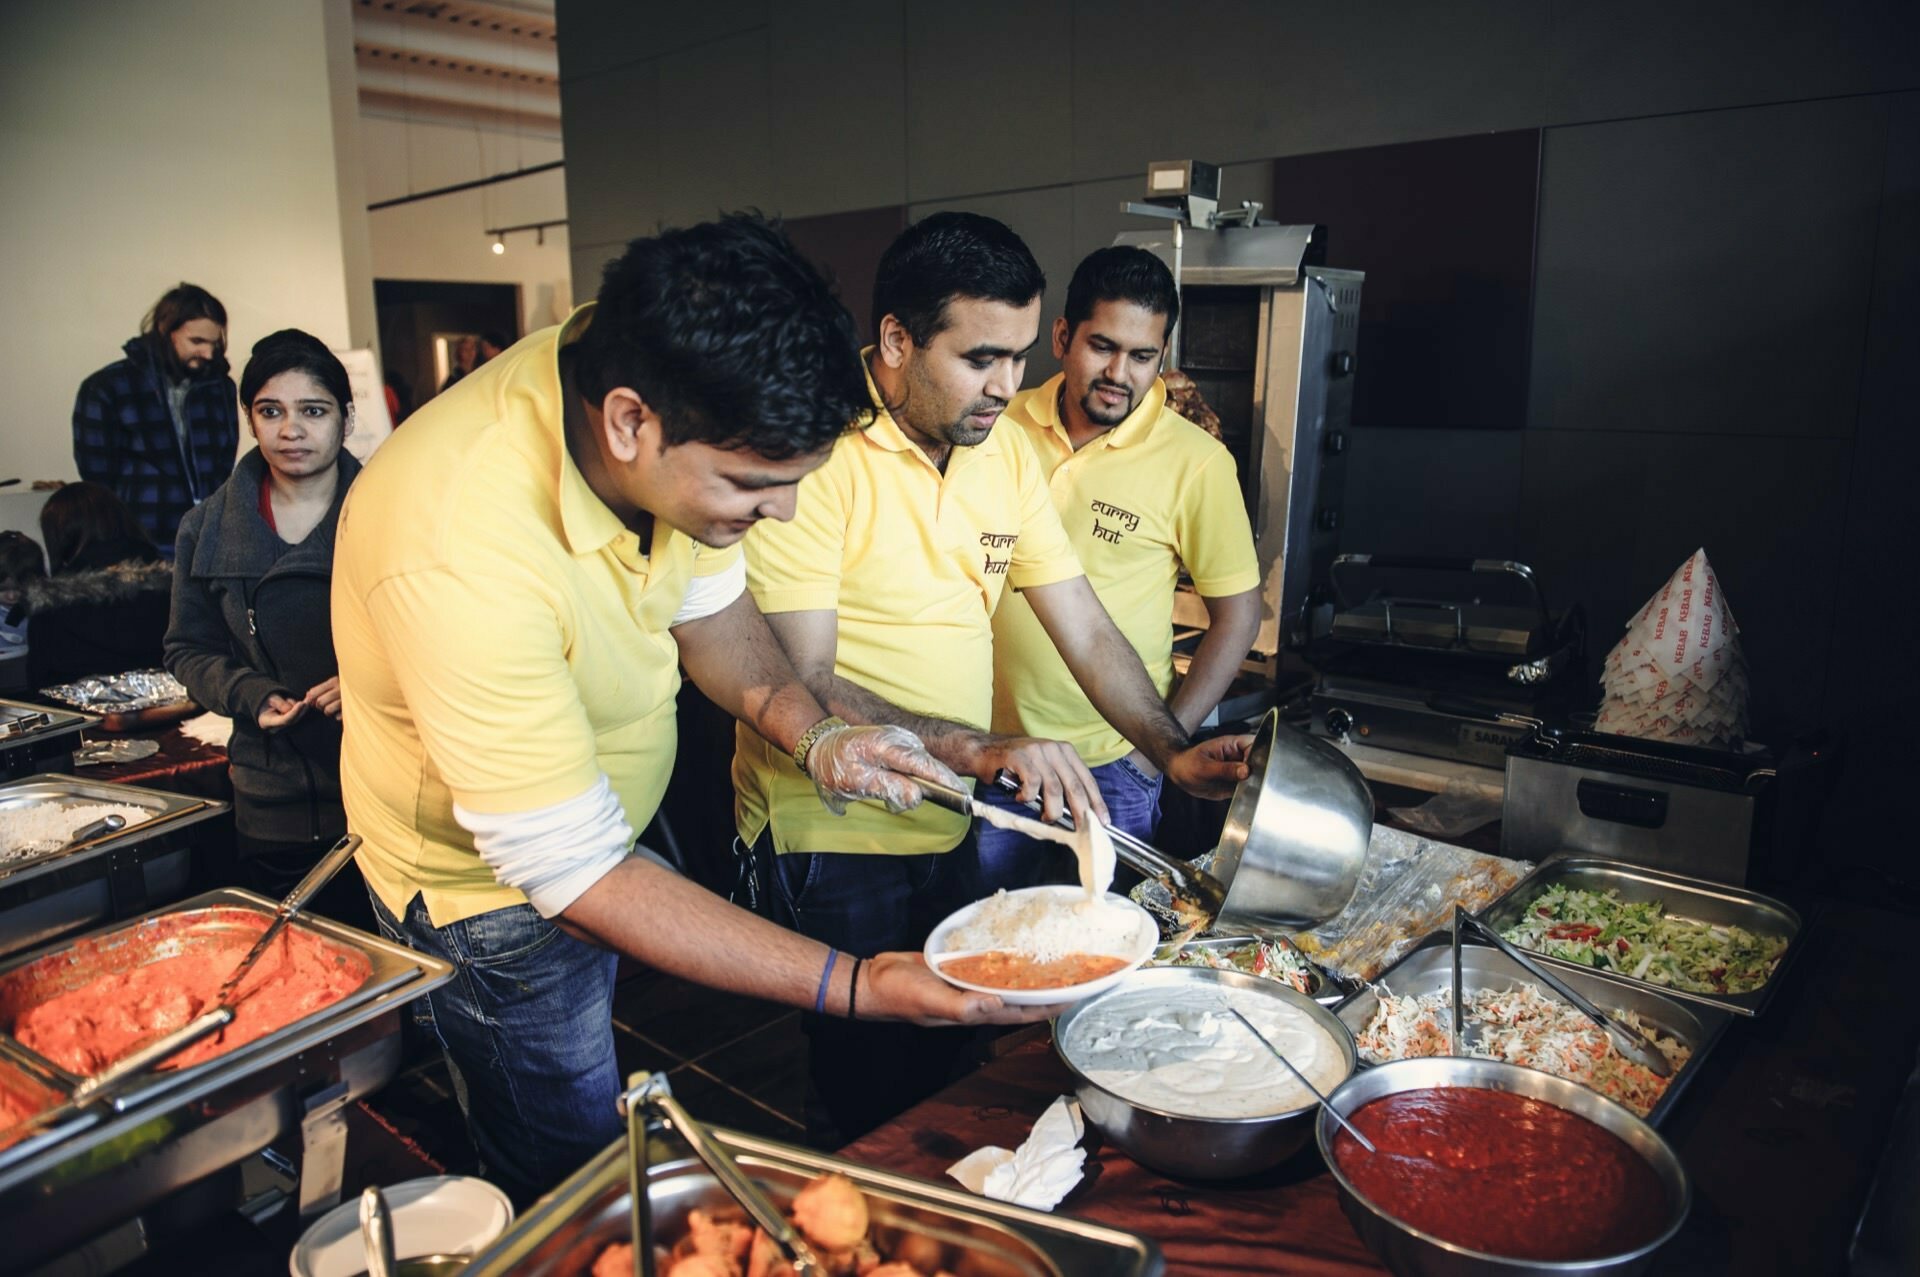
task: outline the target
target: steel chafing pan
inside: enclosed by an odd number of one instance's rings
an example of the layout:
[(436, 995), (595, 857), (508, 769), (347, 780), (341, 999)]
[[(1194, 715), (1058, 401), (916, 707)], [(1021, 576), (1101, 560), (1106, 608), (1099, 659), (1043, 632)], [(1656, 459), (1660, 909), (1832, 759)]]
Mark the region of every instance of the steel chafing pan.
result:
[[(883, 1249), (904, 1233), (934, 1238), (945, 1246), (948, 1271), (990, 1277), (1154, 1277), (1164, 1269), (1156, 1246), (1133, 1234), (1061, 1215), (1045, 1214), (780, 1143), (717, 1129), (709, 1131), (746, 1173), (783, 1211), (804, 1183), (828, 1171), (846, 1175), (868, 1199), (876, 1241)], [(611, 1146), (534, 1207), (465, 1270), (470, 1277), (564, 1277), (589, 1273), (596, 1258), (608, 1245), (629, 1240), (628, 1154), (625, 1140)], [(658, 1237), (669, 1243), (686, 1234), (688, 1216), (694, 1208), (735, 1217), (739, 1212), (716, 1179), (671, 1134), (651, 1138), (648, 1196)]]
[[(1636, 1274), (1649, 1268), (1658, 1250), (1680, 1229), (1691, 1203), (1689, 1179), (1675, 1152), (1659, 1134), (1621, 1106), (1574, 1083), (1535, 1070), (1497, 1061), (1446, 1057), (1395, 1062), (1359, 1072), (1329, 1097), (1330, 1106), (1347, 1116), (1378, 1098), (1403, 1091), (1460, 1086), (1504, 1091), (1544, 1101), (1592, 1121), (1618, 1137), (1645, 1160), (1667, 1192), (1669, 1215), (1659, 1233), (1651, 1241), (1630, 1250), (1591, 1260), (1554, 1262), (1510, 1259), (1467, 1249), (1411, 1227), (1361, 1196), (1343, 1172), (1332, 1151), (1340, 1128), (1329, 1114), (1318, 1112), (1315, 1127), (1318, 1146), (1337, 1183), (1342, 1208), (1362, 1239), (1396, 1273), (1408, 1277), (1586, 1277)], [(1499, 1210), (1499, 1202), (1488, 1201), (1485, 1209)]]
[[(1654, 1126), (1662, 1124), (1731, 1021), (1730, 1014), (1703, 1006), (1683, 1004), (1646, 989), (1603, 979), (1590, 972), (1575, 970), (1560, 973), (1572, 987), (1608, 1012), (1634, 1012), (1647, 1024), (1686, 1047), (1691, 1053), (1645, 1119)], [(1374, 985), (1400, 997), (1419, 997), (1432, 993), (1451, 994), (1451, 951), (1444, 933), (1410, 954), (1380, 976)], [(1482, 989), (1509, 990), (1522, 983), (1534, 983), (1545, 997), (1558, 1001), (1554, 994), (1491, 946), (1470, 944), (1461, 946), (1462, 992)], [(1365, 1032), (1380, 1004), (1373, 988), (1365, 988), (1335, 1008), (1336, 1017), (1358, 1038)], [(1362, 1054), (1361, 1068), (1372, 1067)]]
[(75, 845), (0, 859), (0, 957), (67, 936), (90, 924), (140, 914), (152, 906), (176, 899), (189, 889), (192, 846), (207, 833), (200, 825), (226, 813), (229, 804), (139, 787), (62, 775), (42, 775), (0, 786), (0, 814), (42, 804), (65, 806), (100, 804), (132, 806), (150, 813), (148, 819)]
[(1734, 925), (1754, 934), (1785, 939), (1788, 945), (1767, 983), (1757, 989), (1737, 994), (1700, 993), (1651, 983), (1541, 954), (1538, 959), (1559, 969), (1587, 973), (1606, 980), (1747, 1016), (1757, 1015), (1772, 998), (1798, 948), (1802, 925), (1799, 913), (1781, 901), (1745, 889), (1596, 857), (1561, 857), (1543, 863), (1505, 895), (1477, 915), (1483, 923), (1502, 933), (1517, 923), (1534, 900), (1555, 885), (1601, 892), (1614, 891), (1626, 902), (1659, 901), (1664, 915), (1714, 926)]
[[(272, 1145), (300, 1162), (299, 1198), (303, 1210), (329, 1204), (338, 1194), (345, 1134), (343, 1107), (383, 1086), (400, 1067), (400, 1007), (452, 977), (450, 965), (332, 921), (303, 915), (296, 925), (324, 939), (340, 961), (367, 973), (350, 995), (299, 1020), (191, 1067), (158, 1073), (122, 1098), (0, 1150), (0, 1235), (10, 1238), (8, 1262), (30, 1266), (110, 1234), (133, 1237), (136, 1252), (151, 1231), (138, 1217), (164, 1199), (175, 1198), (163, 1211), (167, 1229), (183, 1227), (186, 1197), (202, 1212), (238, 1206), (240, 1164)], [(26, 1002), (109, 970), (126, 968), (168, 946), (257, 933), (274, 904), (250, 892), (225, 888), (0, 965), (0, 1027), (8, 1027)], [(77, 1081), (0, 1032), (0, 1070), (21, 1069), (63, 1097)], [(194, 1194), (174, 1196), (191, 1184)]]

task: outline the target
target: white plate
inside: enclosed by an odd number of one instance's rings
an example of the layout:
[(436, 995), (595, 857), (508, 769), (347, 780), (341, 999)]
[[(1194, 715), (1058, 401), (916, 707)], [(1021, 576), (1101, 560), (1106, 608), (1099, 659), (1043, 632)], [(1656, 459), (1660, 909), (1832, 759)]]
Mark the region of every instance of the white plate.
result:
[[(1115, 986), (1131, 971), (1149, 961), (1159, 942), (1159, 929), (1152, 917), (1136, 903), (1109, 891), (1104, 900), (1137, 916), (1135, 942), (1128, 952), (1111, 955), (1127, 959), (1127, 965), (1108, 975), (1075, 985), (1056, 988), (1018, 990), (990, 987), (961, 980), (943, 971), (938, 957), (949, 951), (947, 936), (955, 929), (971, 921), (986, 901), (979, 901), (958, 910), (935, 927), (922, 950), (931, 968), (946, 982), (960, 988), (999, 996), (1006, 1004), (1026, 1006), (1063, 1005), (1081, 1000)], [(1013, 898), (1035, 895), (1051, 896), (1066, 901), (1084, 897), (1084, 889), (1076, 885), (1031, 887), (1006, 893)]]
[[(503, 1192), (485, 1180), (462, 1176), (437, 1176), (409, 1180), (384, 1189), (393, 1223), (396, 1256), (402, 1259), (431, 1254), (474, 1254), (498, 1238), (513, 1221), (513, 1208)], [(291, 1277), (353, 1277), (367, 1270), (360, 1232), (358, 1197), (327, 1212), (305, 1232), (289, 1257)]]

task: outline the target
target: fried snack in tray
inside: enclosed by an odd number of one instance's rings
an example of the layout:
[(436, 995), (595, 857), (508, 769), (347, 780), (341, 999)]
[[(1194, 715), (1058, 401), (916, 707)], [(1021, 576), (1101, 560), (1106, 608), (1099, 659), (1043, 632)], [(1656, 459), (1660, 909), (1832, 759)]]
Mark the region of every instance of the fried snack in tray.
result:
[(1325, 924), (1290, 936), (1300, 950), (1324, 970), (1347, 979), (1370, 982), (1429, 935), (1450, 925), (1456, 903), (1470, 912), (1482, 910), (1517, 884), (1532, 869), (1532, 864), (1475, 852), (1376, 824), (1360, 882), (1346, 910)]
[[(811, 1180), (795, 1197), (789, 1212), (796, 1227), (817, 1250), (828, 1271), (836, 1277), (946, 1277), (947, 1248), (936, 1239), (902, 1234), (883, 1247), (874, 1238), (868, 1204), (854, 1184), (843, 1175), (830, 1173)], [(793, 1277), (793, 1268), (782, 1259), (771, 1237), (741, 1218), (720, 1218), (699, 1209), (690, 1213), (688, 1234), (675, 1243), (658, 1270), (666, 1277)], [(592, 1277), (629, 1277), (633, 1270), (632, 1245), (619, 1242), (600, 1253), (592, 1269)]]

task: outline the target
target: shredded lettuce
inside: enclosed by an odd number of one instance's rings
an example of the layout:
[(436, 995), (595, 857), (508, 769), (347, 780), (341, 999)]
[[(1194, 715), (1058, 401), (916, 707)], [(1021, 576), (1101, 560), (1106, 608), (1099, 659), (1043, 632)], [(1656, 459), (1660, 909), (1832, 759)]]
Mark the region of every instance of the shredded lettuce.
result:
[(1737, 926), (1709, 924), (1665, 915), (1661, 901), (1621, 901), (1616, 891), (1599, 892), (1556, 884), (1527, 904), (1521, 920), (1503, 933), (1509, 942), (1547, 955), (1655, 984), (1695, 993), (1738, 994), (1763, 987), (1787, 949), (1785, 938), (1757, 935)]

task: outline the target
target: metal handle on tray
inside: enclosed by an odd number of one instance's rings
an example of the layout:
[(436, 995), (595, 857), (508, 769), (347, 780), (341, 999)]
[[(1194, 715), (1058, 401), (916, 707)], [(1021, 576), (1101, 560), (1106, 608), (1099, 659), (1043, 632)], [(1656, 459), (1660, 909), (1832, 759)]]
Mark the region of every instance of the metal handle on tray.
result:
[(619, 1099), (629, 1125), (630, 1163), (633, 1169), (631, 1214), (636, 1275), (651, 1277), (653, 1271), (651, 1214), (647, 1200), (645, 1126), (645, 1113), (650, 1109), (660, 1114), (679, 1134), (725, 1190), (769, 1236), (798, 1277), (814, 1277), (827, 1271), (797, 1230), (740, 1169), (734, 1161), (688, 1113), (672, 1095), (666, 1075), (640, 1071), (629, 1077), (629, 1088)]

